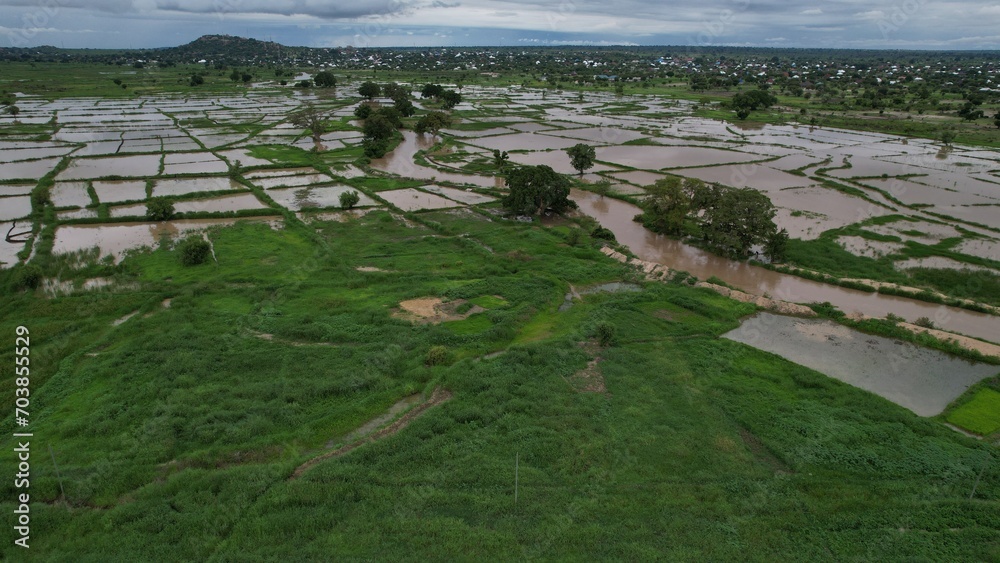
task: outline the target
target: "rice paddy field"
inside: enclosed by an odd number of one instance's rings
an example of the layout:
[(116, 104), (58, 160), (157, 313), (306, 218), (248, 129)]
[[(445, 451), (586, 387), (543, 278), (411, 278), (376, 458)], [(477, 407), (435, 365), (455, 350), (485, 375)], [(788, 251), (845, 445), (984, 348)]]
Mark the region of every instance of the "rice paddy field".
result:
[[(378, 162), (363, 159), (352, 84), (329, 96), (266, 87), (178, 95), (157, 89), (129, 98), (20, 96), (18, 118), (0, 117), (0, 227), (29, 234), (0, 245), (0, 326), (11, 339), (20, 324), (31, 330), (31, 550), (0, 546), (3, 559), (51, 561), (324, 560), (920, 560), (983, 561), (1000, 559), (1000, 466), (996, 464), (998, 365), (979, 361), (968, 380), (906, 389), (911, 404), (865, 389), (893, 387), (894, 372), (912, 380), (927, 350), (918, 348), (911, 368), (866, 373), (870, 387), (726, 337), (759, 309), (695, 286), (690, 276), (656, 282), (599, 251), (608, 242), (591, 236), (597, 223), (585, 214), (528, 223), (505, 219), (497, 201), (505, 192), (492, 167), (492, 150), (509, 151), (511, 160), (573, 172), (563, 149), (582, 141), (597, 146), (598, 165), (576, 182), (583, 189), (605, 178), (618, 198), (636, 200), (656, 178), (675, 175), (764, 190), (776, 202), (795, 265), (840, 276), (903, 283), (995, 305), (999, 232), (987, 209), (1000, 201), (1000, 160), (994, 151), (841, 130), (771, 125), (749, 130), (693, 115), (690, 103), (647, 97), (563, 94), (518, 88), (465, 87), (454, 127), (435, 137), (405, 133), (397, 150)], [(309, 101), (332, 115), (322, 151), (287, 116)], [(872, 343), (831, 327), (806, 334), (832, 357)], [(0, 396), (14, 398), (14, 349), (0, 351)], [(183, 239), (208, 240), (211, 254), (202, 265), (183, 264)], [(144, 211), (154, 196), (174, 204), (174, 219), (149, 222)], [(18, 490), (10, 478), (0, 484), (0, 511), (12, 515)], [(43, 278), (37, 289), (24, 291), (25, 259)], [(14, 456), (0, 456), (0, 475), (17, 473)], [(357, 208), (341, 209), (340, 194), (358, 192)], [(18, 445), (8, 433), (0, 446), (8, 452)]]

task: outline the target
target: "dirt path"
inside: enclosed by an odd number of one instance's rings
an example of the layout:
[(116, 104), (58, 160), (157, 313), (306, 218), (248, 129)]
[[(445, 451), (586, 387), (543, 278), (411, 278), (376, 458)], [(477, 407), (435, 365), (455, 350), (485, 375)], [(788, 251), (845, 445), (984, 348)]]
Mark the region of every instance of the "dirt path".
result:
[(325, 460), (343, 455), (369, 442), (373, 442), (396, 433), (403, 429), (430, 408), (443, 403), (450, 399), (452, 395), (450, 391), (438, 387), (432, 393), (429, 399), (415, 406), (396, 421), (364, 438), (343, 446), (333, 451), (329, 451), (311, 459), (299, 466), (291, 475), (290, 480), (297, 479), (310, 469)]

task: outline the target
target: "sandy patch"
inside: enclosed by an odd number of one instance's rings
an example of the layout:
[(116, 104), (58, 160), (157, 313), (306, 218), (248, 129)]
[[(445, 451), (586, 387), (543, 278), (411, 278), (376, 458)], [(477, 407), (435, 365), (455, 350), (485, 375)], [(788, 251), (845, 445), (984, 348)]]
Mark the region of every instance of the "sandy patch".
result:
[(945, 341), (951, 340), (960, 346), (967, 349), (976, 351), (988, 356), (1000, 358), (1000, 345), (985, 342), (968, 337), (947, 332), (940, 330), (927, 328), (905, 322), (901, 322), (896, 325), (916, 334), (926, 333)]
[(443, 322), (463, 320), (474, 314), (486, 311), (481, 307), (474, 305), (463, 313), (459, 313), (458, 309), (468, 301), (462, 299), (446, 302), (439, 298), (427, 297), (400, 302), (399, 309), (393, 312), (392, 316), (422, 324), (437, 324)]

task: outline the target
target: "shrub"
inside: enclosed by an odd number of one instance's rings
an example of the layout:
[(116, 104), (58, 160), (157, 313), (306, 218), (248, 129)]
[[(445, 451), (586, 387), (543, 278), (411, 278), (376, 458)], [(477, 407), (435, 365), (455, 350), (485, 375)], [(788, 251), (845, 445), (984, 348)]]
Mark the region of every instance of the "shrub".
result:
[(211, 246), (209, 242), (200, 236), (194, 235), (183, 240), (179, 245), (180, 257), (182, 264), (189, 266), (201, 264), (205, 262), (211, 251)]
[(360, 198), (359, 194), (355, 191), (348, 191), (343, 193), (339, 196), (339, 200), (341, 208), (345, 210), (349, 210), (356, 206), (359, 202)]
[(571, 228), (567, 236), (566, 241), (569, 246), (577, 246), (580, 242), (582, 234), (580, 229), (575, 228)]
[(447, 363), (450, 355), (448, 348), (444, 346), (437, 345), (431, 347), (428, 351), (425, 360), (425, 364), (428, 366), (442, 365)]
[(17, 268), (13, 275), (13, 286), (15, 290), (35, 289), (40, 285), (43, 278), (43, 273), (40, 267), (33, 264), (29, 264)]
[(930, 329), (934, 329), (935, 325), (931, 319), (927, 317), (919, 317), (914, 323), (915, 325), (926, 328)]
[(172, 203), (168, 200), (161, 197), (151, 199), (147, 202), (146, 211), (146, 218), (153, 221), (165, 221), (173, 218), (175, 211)]
[(615, 343), (616, 337), (616, 330), (614, 325), (606, 321), (602, 321), (596, 325), (596, 335), (601, 346), (606, 347), (611, 346)]
[(591, 237), (604, 240), (612, 241), (616, 240), (614, 233), (608, 229), (603, 227), (596, 227), (591, 233)]

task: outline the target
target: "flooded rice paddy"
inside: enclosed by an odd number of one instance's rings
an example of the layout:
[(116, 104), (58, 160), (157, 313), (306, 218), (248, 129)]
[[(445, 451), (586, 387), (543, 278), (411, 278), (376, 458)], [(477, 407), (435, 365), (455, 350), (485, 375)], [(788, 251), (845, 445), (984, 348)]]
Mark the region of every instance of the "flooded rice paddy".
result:
[[(642, 197), (645, 187), (670, 174), (765, 191), (778, 208), (776, 221), (794, 237), (813, 240), (826, 231), (891, 214), (909, 215), (914, 220), (864, 228), (899, 238), (903, 243), (876, 243), (856, 237), (841, 238), (841, 244), (860, 255), (877, 257), (908, 241), (934, 244), (949, 237), (964, 237), (953, 249), (964, 256), (998, 259), (1000, 219), (1000, 160), (995, 151), (957, 147), (944, 150), (935, 142), (879, 134), (789, 125), (746, 125), (693, 117), (690, 103), (640, 96), (620, 98), (610, 94), (572, 94), (469, 86), (457, 111), (475, 116), (460, 120), (476, 126), (477, 131), (450, 129), (435, 137), (403, 130), (403, 144), (365, 171), (339, 162), (334, 169), (284, 168), (255, 150), (260, 145), (313, 147), (304, 131), (285, 122), (288, 114), (315, 97), (279, 94), (261, 86), (242, 95), (190, 97), (150, 96), (127, 100), (78, 99), (49, 101), (30, 97), (19, 99), (24, 123), (58, 123), (49, 140), (9, 139), (0, 143), (0, 220), (8, 221), (30, 215), (29, 193), (37, 181), (64, 163), (51, 194), (62, 222), (96, 218), (98, 205), (108, 205), (111, 217), (142, 217), (148, 196), (178, 197), (177, 211), (241, 211), (267, 207), (244, 184), (228, 179), (229, 165), (239, 160), (244, 177), (280, 206), (294, 211), (339, 207), (339, 195), (350, 188), (360, 192), (360, 206), (379, 206), (372, 194), (349, 186), (350, 179), (365, 175), (395, 175), (423, 182), (422, 187), (378, 192), (377, 196), (408, 212), (494, 203), (504, 188), (503, 180), (490, 174), (474, 174), (461, 169), (495, 149), (509, 151), (512, 162), (548, 165), (561, 172), (574, 173), (564, 149), (581, 142), (597, 146), (598, 165), (587, 171), (586, 181), (610, 180), (616, 192)], [(631, 221), (636, 207), (580, 191), (572, 196), (639, 256), (706, 278), (714, 275), (745, 290), (798, 302), (829, 301), (847, 311), (882, 317), (889, 311), (911, 320), (925, 315), (949, 330), (996, 340), (1000, 327), (992, 317), (894, 297), (845, 290), (725, 260), (649, 233)], [(182, 232), (182, 222), (175, 226), (139, 224), (98, 226), (65, 224), (57, 228), (56, 252), (100, 245), (103, 252), (119, 255), (128, 236), (135, 235), (135, 245), (156, 241), (149, 229)], [(462, 159), (428, 165), (415, 161), (415, 155), (443, 142)], [(360, 130), (328, 132), (322, 139), (329, 149), (357, 146)], [(863, 194), (868, 200), (822, 186), (830, 178)], [(335, 115), (350, 116), (354, 105), (336, 106)], [(954, 267), (935, 260), (934, 267)]]
[(941, 352), (886, 338), (865, 334), (827, 320), (805, 319), (760, 313), (723, 337), (770, 352), (844, 382), (879, 395), (922, 416), (935, 416), (977, 382), (1000, 373), (1000, 367), (958, 359)]
[[(63, 225), (56, 230), (53, 254), (59, 254), (83, 251), (96, 247), (100, 249), (101, 256), (112, 255), (117, 262), (128, 252), (144, 247), (155, 247), (163, 237), (172, 239), (192, 232), (205, 230), (214, 227), (236, 224), (237, 219), (194, 219), (152, 223), (121, 223), (101, 225)], [(240, 221), (258, 221), (276, 226), (281, 223), (273, 218), (244, 218)]]

